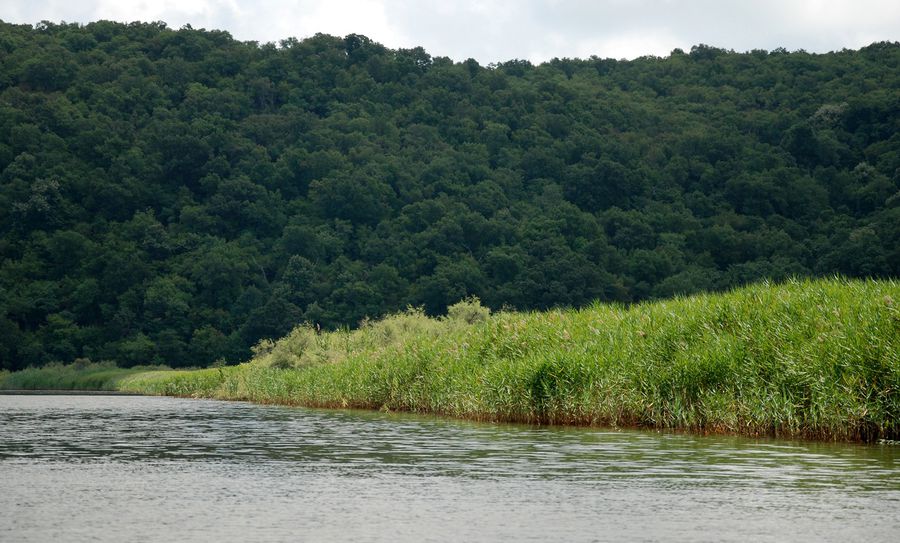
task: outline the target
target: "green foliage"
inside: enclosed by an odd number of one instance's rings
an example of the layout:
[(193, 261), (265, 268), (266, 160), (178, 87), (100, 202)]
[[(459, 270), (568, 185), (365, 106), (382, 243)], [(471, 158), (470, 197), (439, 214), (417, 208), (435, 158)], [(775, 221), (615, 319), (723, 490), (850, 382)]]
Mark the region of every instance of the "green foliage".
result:
[(325, 332), (308, 324), (299, 326), (279, 341), (261, 340), (253, 349), (254, 355), (253, 363), (261, 366), (282, 369), (296, 369), (324, 363), (337, 363), (356, 358), (380, 356), (428, 336), (458, 337), (473, 325), (488, 320), (491, 310), (482, 306), (477, 298), (470, 298), (449, 306), (447, 317), (438, 319), (427, 316), (422, 309), (409, 307), (406, 311), (388, 316), (378, 320), (364, 320), (356, 330), (343, 329), (332, 332)]
[(122, 380), (130, 376), (146, 372), (156, 373), (169, 369), (165, 366), (121, 368), (110, 362), (93, 363), (86, 359), (80, 359), (66, 366), (55, 362), (39, 368), (28, 368), (11, 373), (7, 372), (0, 372), (0, 389), (13, 390), (98, 390), (111, 391), (120, 390)]
[(415, 306), (434, 318), (460, 299), (476, 296), (489, 308), (529, 310), (586, 306), (596, 300), (630, 303), (793, 276), (897, 277), (900, 273), (900, 135), (900, 44), (886, 43), (821, 55), (786, 51), (735, 53), (701, 45), (666, 58), (559, 60), (537, 65), (517, 59), (488, 67), (431, 56), (420, 48), (393, 51), (360, 35), (283, 40), (278, 46), (236, 41), (225, 32), (167, 28), (165, 24), (99, 22), (87, 24), (0, 25), (0, 367), (11, 370), (85, 357), (131, 365), (164, 363), (180, 367), (244, 360), (262, 337), (282, 337), (302, 323), (311, 323), (297, 338), (299, 351), (279, 354), (285, 367), (334, 356), (336, 346), (300, 348), (300, 341)]
[(490, 309), (482, 306), (479, 299), (474, 296), (456, 303), (448, 307), (447, 316), (447, 320), (468, 324), (474, 324), (486, 321), (490, 315)]
[(332, 332), (324, 332), (308, 324), (296, 327), (284, 338), (276, 342), (265, 340), (255, 346), (253, 364), (280, 369), (300, 368), (325, 363), (335, 363), (362, 356), (377, 356), (384, 352), (397, 348), (417, 338), (433, 335), (446, 335), (466, 327), (479, 318), (485, 318), (488, 311), (475, 300), (468, 300), (455, 305), (457, 315), (443, 319), (430, 318), (420, 309), (414, 308), (374, 321), (366, 320), (355, 330), (343, 329)]
[[(382, 409), (427, 412), (481, 420), (644, 427), (844, 440), (898, 439), (900, 433), (900, 285), (895, 281), (853, 281), (837, 279), (754, 285), (723, 294), (706, 294), (630, 306), (598, 304), (579, 310), (485, 314), (473, 300), (454, 306), (454, 316), (435, 320), (414, 309), (363, 325), (359, 330), (324, 332), (302, 326), (280, 341), (259, 345), (255, 360), (237, 366), (191, 371), (136, 372), (114, 382), (117, 389), (144, 393), (245, 400), (296, 405)], [(7, 383), (25, 374), (43, 369), (9, 374)], [(479, 315), (473, 323), (460, 315)]]

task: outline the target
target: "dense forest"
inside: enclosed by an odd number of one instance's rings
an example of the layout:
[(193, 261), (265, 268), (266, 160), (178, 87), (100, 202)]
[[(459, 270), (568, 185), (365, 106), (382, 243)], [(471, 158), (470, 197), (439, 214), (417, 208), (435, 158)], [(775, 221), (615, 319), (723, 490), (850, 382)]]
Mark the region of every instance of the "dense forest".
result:
[(261, 338), (280, 337), (302, 321), (331, 330), (413, 305), (437, 315), (462, 297), (477, 296), (490, 308), (536, 309), (583, 305), (595, 299), (626, 303), (791, 276), (900, 277), (900, 43), (876, 43), (857, 51), (814, 54), (781, 50), (737, 53), (703, 45), (662, 58), (555, 60), (539, 65), (517, 60), (486, 66), (431, 56), (421, 48), (392, 50), (359, 35), (288, 39), (276, 44), (235, 41), (227, 32), (167, 28), (164, 23), (0, 25), (0, 370), (81, 358), (186, 366), (243, 360)]

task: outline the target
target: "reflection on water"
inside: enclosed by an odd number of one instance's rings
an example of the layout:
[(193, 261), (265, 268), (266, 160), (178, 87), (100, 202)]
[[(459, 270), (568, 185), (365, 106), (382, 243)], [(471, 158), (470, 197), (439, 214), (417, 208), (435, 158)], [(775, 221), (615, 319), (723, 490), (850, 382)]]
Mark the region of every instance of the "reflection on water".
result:
[(481, 424), (378, 413), (325, 411), (170, 398), (95, 396), (0, 396), (0, 541), (93, 540), (224, 540), (244, 541), (303, 540), (574, 540), (893, 540), (900, 529), (900, 447), (846, 445), (648, 433)]

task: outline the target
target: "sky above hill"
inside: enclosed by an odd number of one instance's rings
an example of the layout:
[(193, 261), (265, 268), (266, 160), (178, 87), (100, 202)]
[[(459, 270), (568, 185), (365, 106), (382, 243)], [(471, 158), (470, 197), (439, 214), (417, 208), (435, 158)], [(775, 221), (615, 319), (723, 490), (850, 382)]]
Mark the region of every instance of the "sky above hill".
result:
[(101, 19), (124, 21), (164, 21), (174, 29), (189, 24), (195, 28), (228, 30), (236, 39), (275, 42), (288, 37), (305, 38), (319, 32), (337, 35), (362, 34), (391, 48), (423, 46), (434, 56), (448, 56), (457, 61), (472, 57), (484, 64), (517, 58), (540, 62), (556, 57), (591, 57), (633, 58), (644, 55), (667, 56), (675, 47), (687, 50), (698, 42), (737, 51), (783, 48), (822, 52), (863, 46), (876, 41), (900, 41), (900, 0), (457, 0), (76, 0), (3, 0), (0, 4), (0, 19), (7, 22), (32, 24), (43, 20), (85, 23)]

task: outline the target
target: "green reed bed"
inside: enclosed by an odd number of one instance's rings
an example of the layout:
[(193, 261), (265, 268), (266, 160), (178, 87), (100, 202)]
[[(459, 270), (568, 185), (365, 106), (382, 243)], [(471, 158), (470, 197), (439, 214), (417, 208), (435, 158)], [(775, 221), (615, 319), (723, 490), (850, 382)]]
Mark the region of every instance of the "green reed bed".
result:
[(120, 389), (119, 382), (129, 376), (150, 371), (158, 372), (166, 367), (150, 367), (120, 368), (109, 362), (98, 363), (84, 362), (77, 362), (69, 365), (51, 364), (38, 368), (30, 368), (16, 372), (0, 372), (0, 390), (76, 390), (115, 391)]
[(854, 281), (836, 279), (754, 285), (724, 294), (699, 295), (627, 307), (599, 304), (583, 309), (526, 313), (504, 312), (491, 315), (473, 300), (453, 306), (448, 317), (434, 320), (414, 310), (363, 325), (359, 330), (323, 333), (301, 326), (281, 341), (259, 343), (254, 360), (238, 366), (194, 371), (136, 373), (115, 381), (118, 389), (136, 392), (326, 407), (346, 407), (426, 412), (479, 420), (656, 428), (845, 440), (897, 439), (900, 435), (900, 287), (896, 281)]
[(701, 295), (627, 307), (600, 304), (581, 310), (489, 314), (474, 302), (458, 304), (445, 319), (430, 319), (415, 310), (364, 325), (360, 330), (321, 334), (302, 326), (277, 343), (260, 343), (254, 360), (241, 366), (159, 378), (155, 392), (313, 406), (366, 408), (426, 412), (482, 420), (645, 427), (851, 440), (896, 438), (900, 432), (900, 289), (894, 281), (851, 281), (837, 279), (755, 285), (724, 294)]

